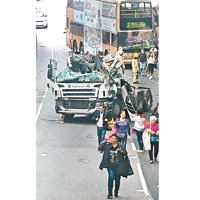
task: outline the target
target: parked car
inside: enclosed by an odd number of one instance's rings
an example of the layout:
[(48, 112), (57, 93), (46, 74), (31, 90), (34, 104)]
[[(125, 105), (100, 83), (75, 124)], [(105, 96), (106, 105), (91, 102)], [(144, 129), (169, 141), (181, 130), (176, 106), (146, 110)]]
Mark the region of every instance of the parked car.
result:
[(37, 11), (36, 9), (36, 28), (48, 28), (48, 26), (47, 15), (46, 15), (40, 11)]

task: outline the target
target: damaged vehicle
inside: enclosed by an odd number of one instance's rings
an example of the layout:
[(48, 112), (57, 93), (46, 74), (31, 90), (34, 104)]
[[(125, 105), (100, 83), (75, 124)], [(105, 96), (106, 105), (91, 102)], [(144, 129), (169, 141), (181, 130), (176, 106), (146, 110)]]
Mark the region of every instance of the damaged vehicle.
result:
[(151, 93), (150, 88), (132, 86), (123, 78), (123, 74), (121, 70), (121, 64), (116, 57), (113, 63), (109, 69), (102, 69), (103, 71), (94, 70), (94, 62), (92, 65), (81, 55), (74, 55), (68, 58), (67, 66), (57, 75), (56, 74), (58, 61), (52, 57), (50, 60), (50, 64), (48, 64), (47, 86), (54, 95), (55, 97), (55, 107), (56, 113), (63, 114), (66, 119), (71, 119), (76, 114), (84, 114), (91, 115), (98, 109), (100, 105), (104, 105), (106, 102), (108, 106), (108, 111), (113, 118), (115, 119), (119, 117), (120, 111), (122, 109), (126, 109), (130, 117), (131, 118), (137, 108), (141, 108), (145, 111), (150, 111), (153, 102)]

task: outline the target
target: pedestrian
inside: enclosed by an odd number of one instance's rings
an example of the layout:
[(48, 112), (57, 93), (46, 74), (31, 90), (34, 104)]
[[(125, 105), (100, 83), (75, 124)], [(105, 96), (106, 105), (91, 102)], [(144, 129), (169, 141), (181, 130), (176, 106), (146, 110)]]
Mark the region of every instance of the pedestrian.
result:
[(158, 50), (155, 46), (155, 44), (153, 44), (151, 50), (150, 48), (150, 52), (154, 54), (154, 57), (156, 57), (156, 54)]
[(148, 72), (147, 76), (149, 76), (149, 79), (152, 79), (155, 65), (155, 58), (153, 53), (151, 52), (150, 52), (147, 60), (148, 66)]
[[(151, 150), (149, 150), (150, 165), (151, 164), (155, 163), (153, 162), (158, 162), (157, 159), (157, 157), (159, 149), (159, 124), (156, 123), (157, 118), (155, 116), (151, 116), (150, 118), (150, 122), (146, 127), (147, 130), (148, 128), (148, 133), (149, 131), (151, 138), (150, 136), (151, 144)], [(153, 149), (154, 151), (154, 160), (153, 157)]]
[(144, 51), (144, 47), (143, 49), (142, 47), (141, 52), (138, 57), (138, 59), (140, 66), (140, 74), (142, 77), (142, 74), (146, 66), (147, 61), (147, 57), (145, 52)]
[(139, 148), (138, 152), (143, 152), (143, 146), (142, 135), (145, 127), (144, 126), (145, 117), (143, 113), (143, 110), (142, 109), (138, 109), (135, 114), (133, 118), (131, 120), (135, 122), (134, 125), (133, 129), (134, 129), (136, 133), (139, 146)]
[(121, 110), (120, 114), (120, 118), (117, 118), (115, 121), (117, 129), (117, 134), (119, 141), (119, 143), (120, 141), (125, 148), (126, 148), (127, 139), (127, 135), (131, 136), (130, 135), (130, 123), (128, 119), (126, 119), (126, 112), (125, 110)]
[[(132, 175), (133, 173), (132, 169), (130, 165), (130, 162), (126, 163), (125, 164), (124, 157), (127, 157), (127, 153), (126, 150), (122, 144), (118, 142), (118, 138), (115, 134), (111, 136), (111, 139), (102, 143), (101, 144), (98, 149), (100, 152), (104, 152), (102, 160), (99, 167), (102, 171), (104, 169), (102, 168), (107, 168), (108, 172), (108, 193), (107, 197), (108, 199), (112, 199), (113, 193), (113, 184), (115, 180), (115, 184), (114, 195), (117, 199), (120, 186), (120, 182), (121, 176), (127, 177), (128, 175)], [(122, 171), (126, 173), (122, 175)]]
[(134, 53), (134, 57), (132, 61), (132, 65), (133, 77), (133, 84), (139, 84), (139, 78), (138, 80), (139, 74), (139, 70), (138, 57), (138, 53)]
[(102, 62), (103, 62), (98, 52), (97, 52), (95, 57), (95, 61), (94, 70), (97, 71), (102, 72), (103, 70), (103, 66)]
[(124, 53), (122, 47), (120, 46), (116, 54), (116, 55), (118, 58), (121, 64), (122, 73), (124, 74), (125, 70), (124, 59)]
[(157, 103), (157, 105), (151, 115), (152, 116), (156, 116), (157, 120), (156, 123), (159, 124), (159, 103)]
[(92, 118), (94, 120), (96, 120), (97, 124), (96, 123), (97, 127), (97, 131), (98, 141), (99, 144), (104, 140), (106, 132), (106, 130), (108, 126), (108, 121), (109, 121), (107, 117), (107, 113), (104, 111), (104, 107), (102, 104), (99, 108), (99, 110), (97, 110), (94, 114)]

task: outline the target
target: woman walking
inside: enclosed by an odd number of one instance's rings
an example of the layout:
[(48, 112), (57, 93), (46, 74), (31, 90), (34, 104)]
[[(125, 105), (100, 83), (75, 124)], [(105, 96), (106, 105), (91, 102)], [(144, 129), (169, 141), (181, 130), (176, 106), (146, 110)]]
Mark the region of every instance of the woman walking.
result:
[[(151, 150), (149, 150), (149, 154), (150, 162), (152, 165), (154, 162), (158, 162), (157, 159), (157, 157), (159, 149), (159, 124), (156, 123), (157, 118), (155, 116), (151, 116), (150, 119), (150, 123), (146, 126), (146, 130), (147, 128), (149, 133), (150, 133), (151, 137), (150, 136), (151, 144)], [(153, 149), (154, 151), (154, 160), (153, 157)]]
[[(133, 174), (133, 171), (131, 167), (130, 162), (126, 163), (124, 161), (124, 157), (127, 157), (127, 153), (124, 147), (121, 143), (118, 142), (118, 139), (116, 135), (112, 135), (110, 141), (101, 143), (101, 144), (98, 148), (100, 152), (104, 152), (102, 160), (99, 167), (102, 171), (104, 169), (102, 168), (107, 168), (108, 172), (108, 193), (107, 197), (108, 199), (112, 199), (113, 193), (113, 183), (115, 180), (115, 186), (114, 195), (117, 199), (120, 186), (120, 182), (121, 176), (127, 177), (128, 176)], [(125, 174), (123, 173), (121, 172), (125, 172)]]
[(136, 133), (139, 146), (139, 148), (138, 152), (143, 152), (143, 146), (142, 135), (145, 127), (144, 126), (145, 116), (143, 115), (143, 111), (142, 109), (138, 109), (136, 113), (132, 119), (131, 120), (135, 122), (134, 125), (133, 129), (134, 129)]
[(149, 76), (149, 79), (152, 79), (155, 65), (155, 57), (153, 53), (151, 52), (150, 52), (147, 60), (148, 66), (148, 72), (147, 76)]
[(115, 122), (116, 123), (117, 133), (118, 139), (119, 137), (119, 143), (120, 141), (125, 148), (126, 148), (127, 136), (128, 134), (130, 137), (130, 123), (128, 119), (126, 119), (126, 112), (125, 110), (121, 110), (120, 114), (120, 118), (117, 118)]

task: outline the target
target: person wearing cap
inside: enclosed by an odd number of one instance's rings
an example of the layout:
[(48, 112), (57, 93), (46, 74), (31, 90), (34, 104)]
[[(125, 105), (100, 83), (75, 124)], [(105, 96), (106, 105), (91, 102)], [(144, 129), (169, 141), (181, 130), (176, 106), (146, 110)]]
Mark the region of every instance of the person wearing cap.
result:
[(108, 122), (109, 120), (107, 116), (107, 112), (105, 112), (104, 107), (102, 104), (99, 108), (99, 110), (96, 110), (96, 111), (93, 116), (92, 119), (96, 121), (97, 128), (98, 144), (99, 144), (104, 140), (106, 132), (106, 130), (108, 126)]
[[(106, 141), (102, 144), (100, 145), (98, 149), (100, 152), (104, 152), (102, 160), (99, 166), (100, 169), (103, 170), (103, 168), (107, 168), (108, 172), (108, 193), (107, 197), (108, 199), (112, 199), (113, 193), (113, 185), (114, 181), (115, 183), (114, 195), (117, 199), (120, 186), (120, 180), (122, 175), (120, 172), (119, 167), (123, 161), (124, 156), (127, 156), (127, 154), (126, 150), (122, 144), (118, 142), (118, 137), (114, 134), (112, 134), (109, 143)], [(126, 177), (133, 174), (133, 172), (130, 174), (127, 173), (125, 177)], [(130, 163), (129, 162), (129, 167), (132, 169), (130, 165)]]
[(138, 53), (134, 53), (133, 57), (134, 55), (134, 57), (132, 61), (132, 65), (133, 77), (133, 84), (138, 84), (139, 82), (138, 78), (139, 76), (139, 70), (138, 57)]
[(135, 131), (137, 136), (137, 140), (139, 145), (139, 149), (138, 152), (143, 152), (143, 146), (142, 135), (145, 127), (144, 126), (145, 116), (143, 115), (143, 111), (142, 109), (138, 109), (135, 114), (131, 120), (132, 121), (136, 122), (134, 124), (133, 130), (134, 129)]

